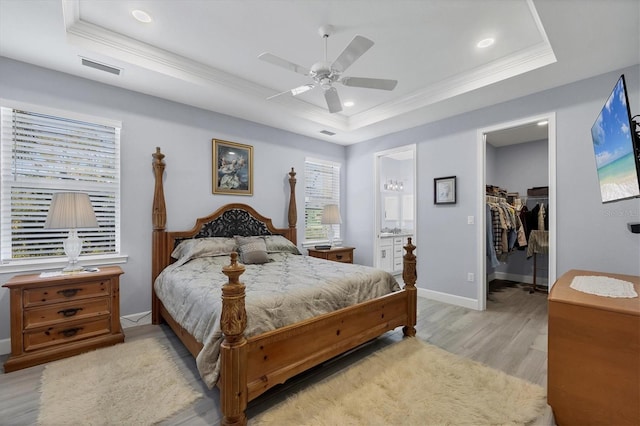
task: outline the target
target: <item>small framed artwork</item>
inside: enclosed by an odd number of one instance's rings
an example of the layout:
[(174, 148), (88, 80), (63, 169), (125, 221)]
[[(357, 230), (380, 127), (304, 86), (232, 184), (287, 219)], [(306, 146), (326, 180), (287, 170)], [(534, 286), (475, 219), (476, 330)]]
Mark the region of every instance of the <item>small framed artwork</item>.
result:
[(212, 164), (212, 185), (214, 194), (243, 195), (253, 195), (253, 146), (215, 139), (212, 139), (212, 146), (213, 157)]
[(434, 204), (456, 204), (456, 176), (451, 176), (449, 177), (434, 178)]

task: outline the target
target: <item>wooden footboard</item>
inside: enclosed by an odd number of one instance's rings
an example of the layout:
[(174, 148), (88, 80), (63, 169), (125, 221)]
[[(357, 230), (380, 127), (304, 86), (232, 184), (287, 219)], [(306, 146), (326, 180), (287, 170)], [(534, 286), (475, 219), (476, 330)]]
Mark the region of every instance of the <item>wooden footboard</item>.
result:
[(244, 335), (246, 320), (244, 285), (238, 280), (245, 268), (237, 262), (237, 253), (231, 253), (231, 264), (222, 270), (230, 279), (223, 287), (221, 325), (224, 337), (220, 352), (222, 361), (219, 384), (221, 395), (221, 408), (223, 416), (223, 425), (244, 425), (247, 421), (245, 414), (247, 403), (274, 386), (298, 374), (402, 325), (405, 336), (415, 336), (417, 304), (415, 247), (409, 238), (405, 247), (404, 270), (405, 287), (401, 291), (271, 331), (246, 339)]
[[(248, 402), (273, 387), (300, 373), (400, 326), (406, 336), (415, 336), (417, 304), (415, 247), (409, 237), (405, 250), (403, 270), (404, 288), (400, 291), (372, 300), (249, 338), (244, 335), (247, 320), (245, 306), (245, 288), (240, 279), (245, 267), (238, 263), (236, 253), (231, 253), (231, 263), (222, 270), (229, 280), (222, 288), (221, 328), (224, 336), (220, 351), (221, 368), (219, 382), (223, 425), (244, 425), (247, 421), (245, 413)], [(153, 283), (161, 271), (171, 263), (171, 253), (176, 243), (185, 238), (202, 237), (202, 228), (211, 228), (210, 223), (230, 211), (247, 213), (247, 220), (257, 222), (264, 235), (279, 234), (296, 243), (295, 170), (289, 172), (290, 194), (288, 210), (289, 228), (275, 228), (270, 220), (260, 215), (252, 208), (243, 204), (232, 204), (222, 207), (208, 217), (198, 219), (193, 229), (182, 232), (166, 232), (166, 215), (162, 179), (165, 166), (163, 155), (158, 147), (153, 156), (155, 183), (153, 210), (152, 271), (152, 320), (154, 324), (166, 321), (192, 354), (196, 356), (202, 348), (202, 343), (198, 342), (172, 318), (155, 294)]]

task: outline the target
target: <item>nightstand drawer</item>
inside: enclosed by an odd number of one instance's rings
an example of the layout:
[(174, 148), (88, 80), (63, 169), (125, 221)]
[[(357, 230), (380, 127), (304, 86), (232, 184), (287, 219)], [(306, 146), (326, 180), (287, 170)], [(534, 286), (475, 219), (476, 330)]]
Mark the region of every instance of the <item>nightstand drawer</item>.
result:
[(353, 263), (353, 255), (354, 247), (333, 247), (329, 249), (308, 249), (308, 252), (311, 257), (314, 257), (342, 263)]
[(81, 282), (75, 284), (71, 284), (51, 286), (43, 286), (36, 288), (26, 289), (23, 291), (24, 307), (37, 306), (52, 303), (77, 300), (100, 296), (105, 296), (109, 295), (110, 283), (109, 279), (97, 281)]
[(110, 333), (110, 318), (107, 316), (96, 321), (89, 321), (74, 323), (62, 324), (46, 328), (39, 331), (28, 331), (24, 333), (24, 351), (31, 351), (68, 342)]
[(110, 300), (106, 296), (102, 298), (68, 302), (44, 306), (46, 307), (33, 308), (24, 312), (24, 329), (28, 330), (33, 328), (59, 324), (65, 322), (71, 321), (104, 315), (108, 315), (110, 311)]
[(327, 258), (328, 260), (340, 262), (345, 263), (353, 263), (352, 252), (350, 249), (349, 251), (345, 250), (346, 251), (332, 252), (331, 252), (327, 254)]

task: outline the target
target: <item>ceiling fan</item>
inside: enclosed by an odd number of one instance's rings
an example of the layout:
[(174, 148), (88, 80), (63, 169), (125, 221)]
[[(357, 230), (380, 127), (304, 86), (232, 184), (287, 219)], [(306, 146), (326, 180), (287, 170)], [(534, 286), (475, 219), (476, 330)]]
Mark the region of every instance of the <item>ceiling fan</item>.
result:
[(261, 54), (257, 57), (266, 62), (276, 65), (303, 75), (311, 77), (313, 82), (271, 96), (266, 99), (271, 99), (281, 95), (288, 94), (295, 96), (308, 91), (316, 87), (322, 87), (330, 114), (342, 111), (342, 105), (337, 90), (332, 83), (340, 83), (346, 86), (385, 90), (393, 90), (397, 84), (397, 80), (342, 76), (343, 72), (368, 50), (373, 46), (374, 42), (357, 34), (332, 64), (327, 60), (327, 41), (333, 30), (333, 26), (327, 25), (319, 28), (318, 32), (325, 40), (324, 60), (314, 64), (308, 69), (267, 52)]

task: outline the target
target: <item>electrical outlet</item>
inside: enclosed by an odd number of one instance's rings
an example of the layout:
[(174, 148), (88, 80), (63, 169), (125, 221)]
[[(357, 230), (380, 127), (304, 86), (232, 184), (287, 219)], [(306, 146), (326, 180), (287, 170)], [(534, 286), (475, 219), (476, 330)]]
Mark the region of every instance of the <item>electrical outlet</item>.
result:
[(475, 219), (474, 216), (468, 216), (468, 219), (467, 224), (472, 225), (475, 223)]
[(467, 276), (467, 281), (472, 282), (475, 280), (474, 273), (468, 273)]

